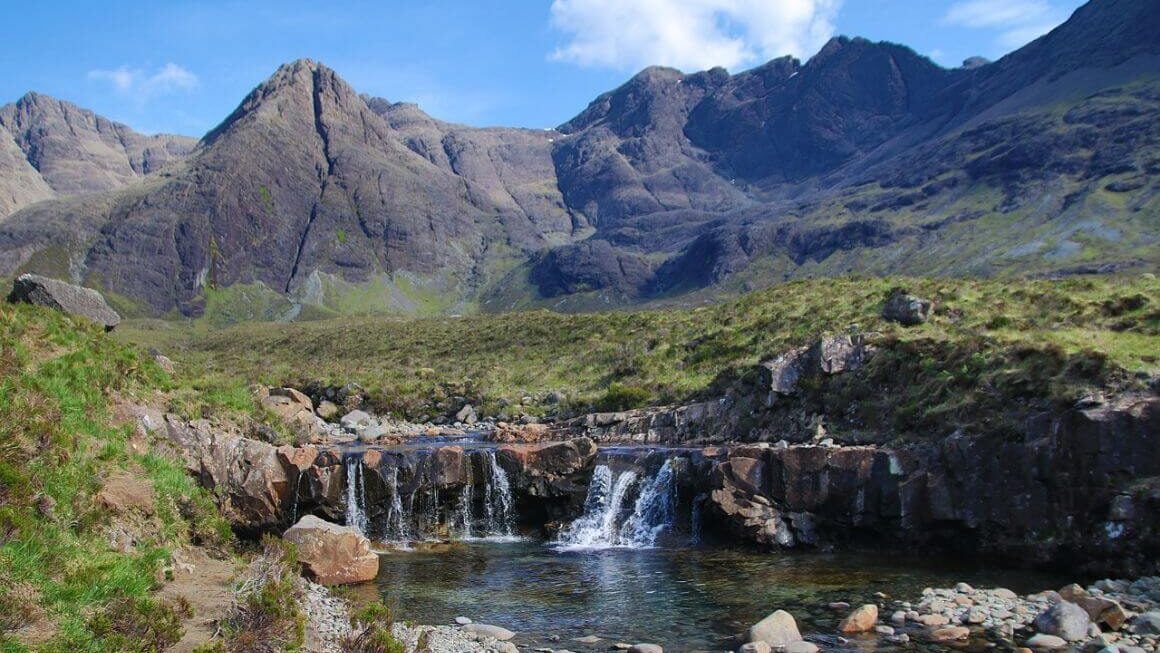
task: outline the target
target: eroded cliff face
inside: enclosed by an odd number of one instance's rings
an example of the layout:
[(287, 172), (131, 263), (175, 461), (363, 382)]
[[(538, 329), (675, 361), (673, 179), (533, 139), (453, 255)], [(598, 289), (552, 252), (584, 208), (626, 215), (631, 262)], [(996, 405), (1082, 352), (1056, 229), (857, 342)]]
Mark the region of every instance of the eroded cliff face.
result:
[[(580, 516), (599, 456), (617, 456), (629, 466), (679, 457), (696, 463), (679, 465), (681, 515), (697, 510), (705, 534), (772, 548), (867, 546), (947, 550), (1026, 565), (1082, 569), (1094, 573), (1155, 574), (1160, 556), (1160, 458), (1154, 455), (1155, 437), (1160, 431), (1160, 397), (1141, 394), (1029, 420), (1022, 438), (957, 434), (938, 441), (888, 446), (769, 442), (673, 447), (616, 447), (605, 429), (602, 454), (594, 440), (584, 437), (538, 443), (473, 446), (414, 442), (402, 447), (277, 447), (201, 421), (190, 422), (153, 412), (141, 418), (185, 457), (188, 469), (217, 494), (222, 508), (240, 533), (253, 534), (281, 529), (306, 513), (336, 521), (358, 521), (366, 532), (384, 539), (450, 536), (512, 534), (517, 529), (547, 532)], [(708, 410), (705, 406), (660, 413), (636, 424), (689, 424), (688, 414)], [(709, 403), (715, 416), (722, 419), (728, 405)], [(631, 442), (627, 427), (616, 434)]]

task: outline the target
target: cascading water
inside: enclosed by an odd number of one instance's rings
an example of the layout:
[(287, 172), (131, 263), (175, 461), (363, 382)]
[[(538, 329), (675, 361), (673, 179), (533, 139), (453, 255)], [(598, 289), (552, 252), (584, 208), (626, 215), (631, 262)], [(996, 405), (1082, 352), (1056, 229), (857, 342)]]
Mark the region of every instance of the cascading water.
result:
[(345, 466), (346, 480), (346, 508), (345, 517), (346, 525), (354, 528), (360, 533), (366, 534), (369, 525), (365, 509), (365, 487), (363, 479), (361, 458), (351, 457), (346, 460)]
[(515, 506), (511, 488), (506, 471), (499, 465), (494, 451), (489, 450), (485, 459), (488, 463), (489, 474), (485, 487), (485, 512), (488, 533), (495, 536), (510, 537), (514, 535)]
[[(646, 548), (655, 546), (659, 535), (676, 522), (676, 476), (673, 460), (669, 458), (654, 475), (641, 478), (633, 468), (614, 473), (609, 465), (601, 464), (595, 468), (586, 501), (584, 514), (562, 531), (556, 541), (558, 547), (570, 549), (629, 548)], [(626, 502), (635, 490), (636, 498), (630, 511)]]
[(407, 515), (404, 511), (399, 483), (399, 472), (398, 467), (393, 467), (390, 479), (389, 489), (390, 493), (390, 503), (387, 510), (387, 524), (386, 533), (388, 541), (405, 542), (411, 540), (411, 534), (408, 525)]

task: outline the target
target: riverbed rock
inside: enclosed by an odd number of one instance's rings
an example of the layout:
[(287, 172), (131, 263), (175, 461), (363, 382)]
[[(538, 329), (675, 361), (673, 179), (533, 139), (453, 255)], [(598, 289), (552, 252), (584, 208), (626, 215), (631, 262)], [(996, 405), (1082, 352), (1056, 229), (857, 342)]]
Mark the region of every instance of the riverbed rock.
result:
[(459, 616), (454, 619), (455, 623), (461, 626), (467, 625), (473, 623), (473, 620), (467, 617), (463, 616)]
[(1064, 648), (1068, 645), (1067, 640), (1057, 636), (1048, 634), (1038, 633), (1027, 640), (1027, 646), (1033, 649), (1044, 650), (1055, 650)]
[(904, 288), (893, 288), (889, 294), (883, 306), (882, 313), (883, 318), (907, 326), (913, 326), (925, 322), (930, 316), (933, 306), (931, 301), (909, 294)]
[(1160, 611), (1149, 611), (1132, 618), (1129, 629), (1133, 634), (1144, 635), (1156, 635), (1160, 634)]
[(308, 576), (322, 585), (335, 585), (355, 583), (373, 580), (377, 575), (379, 567), (379, 557), (372, 550), (369, 540), (355, 529), (328, 522), (312, 515), (307, 515), (285, 532), (284, 539), (297, 544), (299, 560)]
[(6, 300), (10, 303), (26, 303), (51, 308), (68, 314), (85, 318), (102, 326), (109, 332), (121, 322), (121, 316), (108, 305), (101, 293), (95, 290), (35, 274), (23, 274), (14, 281), (12, 289)]
[(848, 634), (872, 631), (878, 620), (878, 609), (876, 605), (872, 604), (864, 604), (856, 609), (840, 622), (839, 627), (840, 632)]
[(799, 641), (788, 643), (784, 649), (784, 653), (818, 653), (819, 647), (813, 643), (803, 640), (799, 640)]
[(1035, 619), (1034, 624), (1037, 631), (1044, 634), (1059, 636), (1068, 641), (1077, 641), (1087, 638), (1088, 628), (1091, 622), (1087, 612), (1077, 604), (1067, 601), (1060, 601), (1047, 609)]
[(474, 623), (463, 625), (463, 631), (469, 634), (479, 637), (490, 637), (503, 642), (511, 639), (515, 636), (514, 632), (502, 627), (488, 624)]
[(774, 648), (784, 647), (793, 642), (801, 640), (801, 636), (794, 618), (791, 614), (783, 610), (777, 610), (749, 628), (747, 640), (751, 642), (763, 642)]
[(649, 643), (637, 643), (628, 649), (628, 653), (663, 653), (663, 649), (660, 645)]
[(1127, 619), (1128, 615), (1120, 604), (1116, 601), (1105, 597), (1085, 596), (1077, 598), (1075, 602), (1087, 612), (1092, 622), (1105, 625), (1112, 630), (1119, 630)]
[(934, 629), (930, 633), (931, 640), (938, 642), (944, 642), (960, 640), (968, 638), (970, 634), (970, 629), (964, 626), (945, 626)]

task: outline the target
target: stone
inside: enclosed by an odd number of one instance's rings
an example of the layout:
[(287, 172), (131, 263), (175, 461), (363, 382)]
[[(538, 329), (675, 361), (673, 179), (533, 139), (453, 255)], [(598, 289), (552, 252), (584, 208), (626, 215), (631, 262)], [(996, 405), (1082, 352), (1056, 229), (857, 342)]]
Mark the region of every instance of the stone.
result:
[(876, 605), (872, 604), (866, 604), (857, 608), (839, 624), (839, 628), (840, 632), (848, 634), (866, 632), (873, 629), (878, 619), (878, 609)]
[(973, 608), (968, 612), (967, 619), (967, 623), (974, 624), (981, 624), (987, 619), (988, 615), (986, 611), (979, 608)]
[(1087, 612), (1077, 604), (1067, 601), (1061, 601), (1053, 605), (1038, 616), (1034, 622), (1035, 629), (1042, 634), (1053, 635), (1061, 637), (1068, 641), (1078, 641), (1086, 638), (1088, 631), (1088, 627), (1091, 622)]
[(1149, 611), (1136, 616), (1131, 620), (1129, 630), (1132, 633), (1138, 635), (1155, 635), (1160, 634), (1160, 611)]
[(970, 629), (964, 626), (945, 626), (934, 629), (930, 633), (930, 637), (933, 641), (940, 642), (962, 640), (968, 638), (970, 634)]
[(1117, 601), (1102, 597), (1086, 596), (1077, 598), (1076, 603), (1088, 613), (1089, 617), (1094, 623), (1107, 625), (1112, 630), (1119, 630), (1127, 619), (1127, 614), (1123, 608)]
[(933, 306), (932, 302), (907, 293), (906, 289), (894, 288), (890, 292), (883, 306), (882, 317), (887, 320), (899, 323), (905, 326), (914, 326), (925, 322), (930, 316)]
[(511, 642), (507, 641), (498, 641), (490, 647), (497, 653), (519, 653), (519, 650), (517, 646)]
[(286, 531), (282, 537), (297, 545), (299, 560), (308, 576), (322, 585), (336, 585), (362, 582), (372, 580), (378, 575), (379, 557), (371, 548), (369, 540), (355, 529), (325, 521), (313, 515), (307, 515)]
[(595, 635), (588, 635), (583, 637), (573, 638), (575, 642), (592, 645), (603, 640), (600, 637)]
[(999, 588), (992, 590), (991, 594), (997, 598), (1005, 600), (1014, 600), (1017, 598), (1017, 594), (1011, 590), (1006, 588)]
[(14, 281), (12, 290), (6, 299), (10, 303), (24, 303), (51, 308), (68, 314), (85, 318), (102, 326), (109, 332), (121, 322), (121, 316), (108, 305), (103, 296), (98, 291), (68, 283), (63, 281), (34, 274), (23, 274)]
[(899, 610), (893, 613), (890, 620), (893, 624), (897, 626), (901, 626), (905, 624), (907, 619), (907, 615), (905, 611)]
[(503, 642), (511, 639), (515, 636), (514, 632), (502, 627), (486, 624), (473, 623), (462, 626), (463, 632), (480, 637), (490, 637)]
[(828, 604), (828, 607), (833, 610), (848, 610), (851, 606), (848, 602), (842, 601), (832, 602)]
[(138, 478), (125, 473), (116, 473), (105, 481), (96, 496), (96, 502), (114, 512), (122, 514), (137, 511), (146, 515), (153, 514), (155, 507), (155, 494), (153, 485), (148, 479)]
[(916, 620), (920, 623), (926, 626), (931, 627), (943, 626), (949, 624), (949, 620), (944, 614), (925, 614), (927, 615), (922, 615)]
[(1038, 633), (1027, 640), (1026, 644), (1032, 649), (1049, 650), (1061, 649), (1067, 647), (1067, 641), (1060, 637), (1048, 634)]
[(784, 650), (784, 653), (818, 653), (819, 647), (811, 642), (800, 640), (798, 641), (787, 644)]
[(467, 617), (463, 616), (459, 616), (454, 619), (455, 623), (461, 626), (467, 625), (473, 623), (473, 620)]
[(663, 649), (660, 645), (649, 643), (639, 643), (633, 645), (628, 649), (628, 653), (663, 653)]
[(878, 625), (874, 627), (874, 630), (877, 634), (885, 636), (893, 635), (895, 631), (893, 627), (885, 625)]
[(960, 582), (955, 585), (955, 591), (961, 594), (969, 594), (975, 592), (974, 588), (970, 585), (964, 582)]
[(772, 647), (767, 643), (763, 641), (757, 641), (755, 642), (749, 642), (742, 645), (738, 650), (739, 653), (772, 653)]
[(364, 411), (356, 409), (345, 414), (340, 420), (340, 424), (345, 428), (349, 430), (353, 430), (371, 423), (374, 417)]
[(1066, 601), (1076, 603), (1078, 598), (1090, 596), (1088, 592), (1080, 585), (1073, 583), (1059, 589), (1058, 594)]
[(456, 420), (468, 425), (473, 425), (478, 421), (478, 417), (474, 407), (470, 404), (465, 404), (455, 415)]
[(784, 610), (777, 610), (766, 617), (750, 628), (748, 632), (748, 642), (764, 642), (774, 648), (787, 646), (789, 643), (801, 640), (801, 636), (793, 616)]
[(331, 401), (323, 399), (325, 400), (320, 401), (316, 410), (316, 414), (320, 417), (326, 420), (332, 419), (339, 413), (339, 407)]
[(905, 633), (901, 633), (899, 634), (893, 635), (887, 638), (887, 642), (888, 641), (892, 643), (901, 644), (908, 643), (910, 639), (909, 635)]

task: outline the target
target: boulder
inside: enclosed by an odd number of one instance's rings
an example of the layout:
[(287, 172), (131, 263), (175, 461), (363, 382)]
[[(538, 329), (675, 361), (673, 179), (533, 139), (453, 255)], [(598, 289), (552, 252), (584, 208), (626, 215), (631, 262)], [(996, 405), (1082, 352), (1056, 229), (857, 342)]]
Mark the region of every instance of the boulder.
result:
[(857, 608), (839, 624), (839, 630), (844, 633), (849, 634), (872, 631), (878, 620), (878, 609), (876, 605), (872, 604), (866, 604)]
[(777, 610), (749, 628), (748, 637), (748, 642), (763, 642), (773, 648), (784, 647), (793, 642), (801, 640), (801, 636), (793, 616), (784, 610)]
[(1119, 630), (1127, 619), (1127, 613), (1117, 601), (1105, 597), (1087, 596), (1080, 596), (1075, 600), (1076, 604), (1085, 610), (1092, 622), (1106, 625), (1112, 630)]
[(473, 425), (478, 421), (478, 417), (474, 407), (470, 404), (466, 404), (455, 415), (456, 420), (468, 425)]
[(471, 623), (463, 626), (463, 631), (477, 637), (488, 637), (493, 638), (502, 642), (512, 639), (515, 635), (513, 631), (494, 625), (475, 623)]
[(336, 585), (362, 582), (372, 580), (378, 575), (379, 556), (372, 550), (368, 539), (353, 528), (328, 522), (312, 515), (307, 515), (285, 532), (284, 539), (297, 544), (299, 560), (308, 576), (322, 585)]
[(14, 281), (12, 290), (6, 300), (11, 303), (26, 303), (51, 308), (68, 314), (85, 318), (103, 326), (109, 332), (121, 322), (121, 316), (107, 304), (104, 298), (98, 291), (34, 274), (23, 274)]
[(1055, 650), (1067, 647), (1067, 641), (1060, 637), (1054, 635), (1039, 633), (1028, 639), (1026, 643), (1028, 647), (1038, 650)]
[(1156, 635), (1160, 634), (1160, 611), (1149, 611), (1134, 617), (1131, 621), (1129, 630), (1134, 634), (1141, 635)]
[(907, 293), (903, 288), (893, 288), (887, 298), (882, 308), (882, 317), (887, 320), (896, 322), (906, 326), (913, 326), (925, 322), (930, 316), (933, 306), (932, 302)]
[(349, 412), (340, 419), (340, 425), (349, 430), (355, 430), (371, 423), (373, 419), (372, 416), (364, 411), (355, 409)]
[(1053, 605), (1042, 613), (1035, 619), (1034, 624), (1037, 631), (1044, 634), (1058, 636), (1068, 641), (1078, 641), (1086, 638), (1091, 621), (1087, 612), (1078, 605), (1069, 601), (1063, 600)]

